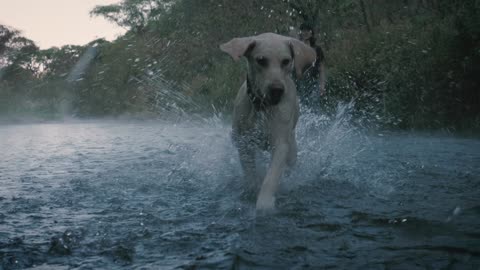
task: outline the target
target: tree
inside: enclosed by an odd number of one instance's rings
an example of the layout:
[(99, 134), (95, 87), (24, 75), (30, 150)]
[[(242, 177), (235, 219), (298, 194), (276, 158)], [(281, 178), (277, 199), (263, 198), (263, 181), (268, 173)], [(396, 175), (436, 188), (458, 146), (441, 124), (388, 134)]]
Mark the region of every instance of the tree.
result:
[(11, 74), (15, 73), (16, 70), (23, 69), (34, 72), (30, 63), (33, 55), (38, 52), (39, 49), (32, 40), (26, 38), (20, 35), (19, 31), (0, 24), (0, 66), (2, 78), (4, 78)]
[(114, 4), (102, 6), (97, 6), (89, 13), (93, 16), (103, 16), (108, 20), (118, 25), (134, 32), (140, 32), (145, 28), (149, 21), (157, 20), (161, 14), (169, 9), (176, 0), (124, 0), (118, 4)]
[(10, 65), (16, 58), (23, 59), (23, 57), (33, 51), (38, 50), (38, 48), (34, 42), (20, 35), (19, 31), (11, 28), (4, 25), (0, 25), (0, 68), (4, 68)]
[(4, 25), (0, 25), (0, 56), (4, 55), (6, 52), (8, 50), (10, 41), (16, 36), (17, 36), (19, 32)]

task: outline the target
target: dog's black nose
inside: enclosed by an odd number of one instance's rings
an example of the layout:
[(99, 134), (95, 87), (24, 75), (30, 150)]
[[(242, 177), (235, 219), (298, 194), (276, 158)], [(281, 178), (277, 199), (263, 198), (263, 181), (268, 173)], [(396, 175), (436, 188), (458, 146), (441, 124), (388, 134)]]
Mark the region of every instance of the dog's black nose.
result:
[(283, 85), (284, 84), (276, 83), (272, 83), (274, 84), (269, 85), (268, 90), (269, 100), (271, 105), (275, 105), (279, 103), (284, 93), (285, 89)]

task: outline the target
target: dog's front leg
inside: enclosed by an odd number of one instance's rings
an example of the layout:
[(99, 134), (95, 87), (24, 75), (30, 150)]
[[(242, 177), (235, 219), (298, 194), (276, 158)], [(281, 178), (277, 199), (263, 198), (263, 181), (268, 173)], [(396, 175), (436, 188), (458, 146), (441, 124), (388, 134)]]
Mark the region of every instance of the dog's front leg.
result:
[(241, 165), (244, 174), (244, 178), (248, 181), (249, 188), (255, 189), (256, 183), (255, 150), (251, 144), (249, 143), (248, 136), (242, 136), (233, 132), (233, 140), (238, 152)]
[(263, 211), (264, 210), (270, 210), (274, 208), (275, 204), (275, 199), (274, 195), (278, 187), (280, 178), (282, 175), (287, 162), (289, 147), (288, 143), (282, 142), (274, 146), (272, 156), (272, 160), (269, 169), (265, 178), (262, 184), (256, 205), (257, 210)]
[(249, 182), (250, 188), (255, 188), (256, 184), (256, 177), (255, 156), (255, 150), (250, 146), (244, 146), (246, 147), (242, 147), (238, 148), (239, 156), (241, 164), (244, 174), (244, 176), (247, 180)]

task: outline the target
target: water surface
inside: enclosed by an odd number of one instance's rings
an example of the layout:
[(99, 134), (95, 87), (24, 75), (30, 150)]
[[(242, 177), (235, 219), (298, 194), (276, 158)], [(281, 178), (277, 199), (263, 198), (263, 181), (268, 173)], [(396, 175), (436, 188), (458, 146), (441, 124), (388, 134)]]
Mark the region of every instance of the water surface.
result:
[[(0, 126), (0, 269), (238, 269), (480, 269), (480, 140), (406, 133), (367, 133), (339, 119), (328, 122), (311, 115), (303, 115), (298, 126), (299, 161), (295, 169), (284, 179), (277, 197), (277, 211), (270, 216), (257, 217), (254, 210), (255, 202), (243, 184), (238, 158), (229, 138), (229, 124), (216, 119), (175, 123), (155, 121), (102, 121)], [(268, 158), (264, 153), (259, 153), (259, 165)]]

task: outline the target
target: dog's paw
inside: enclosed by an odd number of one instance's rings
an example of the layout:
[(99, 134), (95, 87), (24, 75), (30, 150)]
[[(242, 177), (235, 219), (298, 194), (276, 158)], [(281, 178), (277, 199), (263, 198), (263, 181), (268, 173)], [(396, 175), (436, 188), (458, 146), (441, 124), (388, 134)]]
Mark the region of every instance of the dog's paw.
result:
[(260, 193), (256, 203), (256, 208), (257, 212), (266, 212), (274, 210), (275, 206), (275, 198), (273, 195)]

